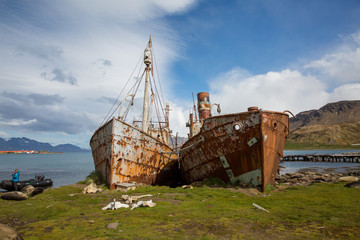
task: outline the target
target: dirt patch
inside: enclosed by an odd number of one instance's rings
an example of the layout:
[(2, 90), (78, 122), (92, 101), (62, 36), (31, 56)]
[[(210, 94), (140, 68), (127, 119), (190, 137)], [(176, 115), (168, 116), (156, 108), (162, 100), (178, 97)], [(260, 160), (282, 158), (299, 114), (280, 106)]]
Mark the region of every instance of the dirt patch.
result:
[(44, 230), (45, 233), (51, 233), (53, 229), (53, 227), (46, 227)]
[(21, 219), (17, 218), (10, 218), (12, 219), (8, 220), (5, 222), (1, 221), (3, 220), (2, 218), (0, 223), (2, 223), (12, 227), (19, 227), (24, 226), (29, 223), (31, 222), (29, 221), (22, 221)]

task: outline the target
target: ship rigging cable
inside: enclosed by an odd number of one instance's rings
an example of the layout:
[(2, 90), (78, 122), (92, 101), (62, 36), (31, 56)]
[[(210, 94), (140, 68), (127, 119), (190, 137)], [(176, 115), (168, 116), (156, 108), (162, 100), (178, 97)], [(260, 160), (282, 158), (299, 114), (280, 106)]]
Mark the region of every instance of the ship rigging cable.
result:
[(101, 126), (109, 120), (119, 106), (118, 104), (117, 108), (110, 114), (110, 113), (120, 98), (123, 92), (130, 81), (133, 75), (139, 64), (140, 63), (143, 56), (144, 55), (141, 55), (139, 60), (131, 75), (130, 76), (122, 90), (115, 101), (112, 106), (109, 110), (107, 114), (104, 118), (99, 127)]
[[(142, 54), (137, 64), (122, 90), (115, 101), (112, 106), (109, 110), (106, 116), (101, 123), (100, 126), (109, 121), (115, 113), (119, 107), (123, 104), (127, 97), (132, 95), (135, 96), (147, 70), (143, 70), (142, 75), (141, 72), (142, 68), (139, 65), (144, 55)], [(152, 73), (149, 79), (150, 86), (152, 94), (155, 94), (154, 100), (154, 104), (156, 116), (158, 120), (159, 128), (161, 134), (161, 138), (164, 142), (163, 130), (163, 126), (161, 124), (161, 117), (164, 116), (165, 118), (165, 112), (163, 104), (164, 100), (162, 88), (155, 57), (154, 50), (152, 46), (150, 46), (152, 54), (152, 62), (151, 67)], [(129, 90), (123, 99), (118, 103), (119, 99), (120, 99), (129, 83), (133, 78), (136, 78), (136, 80), (132, 87)], [(125, 121), (128, 112), (125, 110), (122, 121)], [(153, 71), (154, 66), (155, 64), (157, 78), (154, 76)], [(137, 77), (133, 77), (133, 76), (137, 69), (139, 69)], [(149, 107), (149, 112), (151, 112), (151, 104)], [(132, 104), (131, 99), (128, 104)], [(159, 85), (160, 91), (159, 90), (157, 85)], [(164, 126), (168, 128), (168, 125)], [(151, 116), (148, 117), (151, 118)]]

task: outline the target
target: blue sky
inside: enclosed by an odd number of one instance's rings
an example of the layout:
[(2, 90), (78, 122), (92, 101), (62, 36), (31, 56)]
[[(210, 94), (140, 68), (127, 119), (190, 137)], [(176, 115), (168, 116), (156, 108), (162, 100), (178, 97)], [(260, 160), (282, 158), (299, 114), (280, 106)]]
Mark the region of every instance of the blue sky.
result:
[(170, 124), (174, 131), (183, 136), (188, 132), (185, 126), (192, 103), (192, 92), (208, 91), (211, 95), (211, 100), (221, 104), (223, 113), (241, 112), (254, 105), (264, 109), (277, 111), (290, 110), (295, 114), (307, 110), (319, 108), (327, 103), (343, 100), (359, 100), (360, 86), (360, 2), (356, 0), (337, 1), (333, 0), (302, 1), (294, 0), (241, 0), (237, 1), (213, 0), (180, 0), (176, 1), (160, 0), (119, 1), (113, 0), (58, 0), (54, 1), (36, 0), (0, 0), (0, 137), (26, 137), (53, 144), (70, 143), (87, 148), (91, 136), (103, 119), (111, 106), (107, 100), (116, 98), (127, 80), (141, 55), (151, 33), (165, 99), (171, 103)]

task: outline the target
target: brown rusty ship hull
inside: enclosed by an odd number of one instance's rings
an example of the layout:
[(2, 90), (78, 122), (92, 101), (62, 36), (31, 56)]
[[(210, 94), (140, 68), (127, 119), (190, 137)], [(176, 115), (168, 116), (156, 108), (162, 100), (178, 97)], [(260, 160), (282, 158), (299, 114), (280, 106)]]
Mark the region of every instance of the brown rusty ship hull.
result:
[(188, 140), (181, 148), (180, 153), (181, 172), (184, 183), (191, 183), (197, 181), (201, 181), (207, 178), (219, 178), (226, 183), (229, 182), (236, 183), (247, 186), (255, 186), (260, 187), (264, 191), (268, 184), (274, 185), (280, 159), (282, 155), (289, 129), (289, 118), (287, 114), (277, 112), (257, 110), (241, 113), (216, 116), (205, 119), (200, 132)]
[(173, 151), (170, 147), (157, 139), (130, 125), (115, 118), (113, 118), (96, 131), (90, 140), (90, 144), (94, 161), (95, 169), (101, 173), (104, 179), (109, 185), (111, 189), (116, 189), (116, 184), (128, 182), (134, 182), (154, 185), (155, 184), (161, 185), (171, 183), (172, 171), (176, 162), (177, 156), (173, 154), (165, 154)]

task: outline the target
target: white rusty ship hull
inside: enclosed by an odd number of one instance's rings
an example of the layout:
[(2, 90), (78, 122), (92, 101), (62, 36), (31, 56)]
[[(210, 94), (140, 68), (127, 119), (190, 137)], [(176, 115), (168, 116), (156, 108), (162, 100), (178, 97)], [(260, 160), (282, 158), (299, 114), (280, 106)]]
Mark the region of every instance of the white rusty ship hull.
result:
[(207, 178), (218, 178), (226, 182), (238, 183), (242, 185), (260, 187), (263, 191), (268, 184), (274, 185), (276, 174), (278, 170), (280, 159), (282, 155), (289, 129), (289, 118), (287, 114), (276, 112), (258, 110), (241, 113), (216, 116), (205, 119), (199, 133), (188, 140), (181, 148), (180, 153), (181, 172), (184, 183), (190, 183), (203, 180)]
[(97, 130), (92, 137), (90, 141), (95, 167), (95, 169), (101, 173), (104, 179), (109, 185), (111, 189), (115, 189), (117, 184), (121, 183), (132, 182), (151, 184), (168, 184), (172, 179), (167, 176), (177, 157), (176, 155), (164, 154), (162, 153), (173, 151), (170, 147), (159, 140), (130, 125), (115, 118), (114, 118)]

